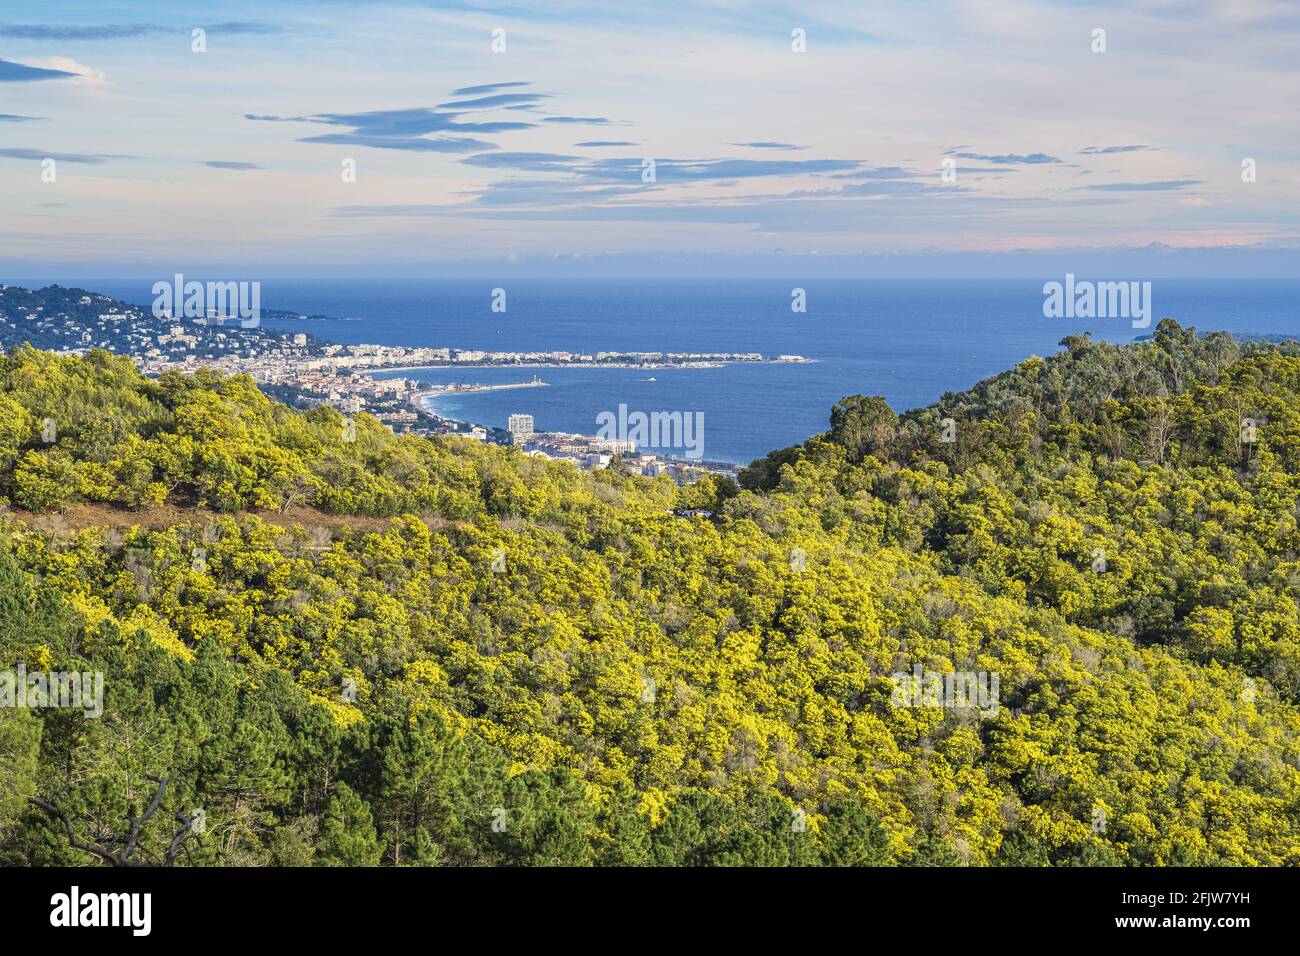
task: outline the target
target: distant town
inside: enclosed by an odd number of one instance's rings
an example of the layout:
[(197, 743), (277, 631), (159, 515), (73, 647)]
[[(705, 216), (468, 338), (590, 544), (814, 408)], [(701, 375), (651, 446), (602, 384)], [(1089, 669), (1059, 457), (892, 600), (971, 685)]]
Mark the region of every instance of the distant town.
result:
[(209, 368), (227, 374), (247, 374), (269, 396), (298, 408), (329, 405), (348, 415), (368, 413), (399, 433), (460, 436), (471, 440), (518, 445), (524, 454), (569, 461), (586, 470), (615, 466), (646, 476), (666, 475), (685, 484), (708, 472), (734, 473), (738, 467), (731, 463), (678, 459), (636, 448), (634, 443), (573, 434), (535, 430), (533, 415), (511, 415), (507, 429), (448, 419), (433, 411), (432, 399), (449, 392), (545, 386), (538, 376), (515, 383), (430, 386), (404, 377), (379, 377), (374, 373), (405, 369), (516, 367), (534, 369), (578, 367), (633, 368), (709, 368), (731, 363), (800, 363), (812, 360), (798, 355), (765, 356), (755, 352), (675, 353), (671, 352), (557, 351), (510, 352), (452, 348), (337, 344), (306, 333), (271, 329), (260, 323), (322, 317), (265, 309), (254, 324), (213, 314), (198, 318), (174, 318), (100, 294), (55, 285), (36, 291), (0, 284), (0, 346), (6, 349), (25, 343), (62, 354), (82, 354), (96, 348), (131, 357), (147, 376)]

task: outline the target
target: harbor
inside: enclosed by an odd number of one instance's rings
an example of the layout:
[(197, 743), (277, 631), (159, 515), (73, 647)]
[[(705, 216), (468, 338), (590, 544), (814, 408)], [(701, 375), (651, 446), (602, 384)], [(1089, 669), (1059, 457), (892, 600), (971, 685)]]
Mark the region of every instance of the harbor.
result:
[(421, 390), (411, 397), (416, 401), (434, 398), (451, 394), (461, 394), (543, 387), (550, 385), (535, 375), (531, 381), (490, 384), (476, 383), (469, 384), (461, 383), (457, 384), (437, 385)]

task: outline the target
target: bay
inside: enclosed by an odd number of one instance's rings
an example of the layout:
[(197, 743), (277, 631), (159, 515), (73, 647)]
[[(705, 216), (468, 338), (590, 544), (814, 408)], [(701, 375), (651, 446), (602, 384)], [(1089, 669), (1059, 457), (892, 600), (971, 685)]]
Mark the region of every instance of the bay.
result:
[[(703, 412), (705, 458), (742, 463), (825, 430), (832, 404), (848, 394), (881, 394), (899, 411), (930, 403), (1035, 355), (1050, 354), (1064, 336), (1086, 331), (1109, 341), (1126, 342), (1151, 332), (1161, 316), (1201, 329), (1251, 334), (1300, 335), (1300, 280), (1153, 279), (1154, 320), (1147, 329), (1133, 329), (1128, 319), (1048, 319), (1043, 316), (1043, 283), (1063, 276), (986, 280), (769, 279), (601, 280), (262, 279), (262, 307), (336, 318), (269, 323), (340, 342), (518, 351), (618, 351), (795, 353), (816, 360), (808, 364), (736, 364), (702, 369), (464, 368), (396, 372), (429, 384), (528, 382), (536, 373), (549, 387), (456, 394), (435, 402), (442, 415), (503, 428), (510, 413), (533, 414), (537, 429), (595, 434), (598, 414), (626, 405), (630, 411)], [(63, 279), (61, 285), (79, 285), (142, 305), (152, 302), (150, 279)], [(807, 312), (791, 311), (791, 293), (797, 286), (806, 292)], [(506, 290), (506, 312), (491, 311), (494, 287)], [(46, 284), (45, 280), (11, 280), (20, 285)], [(257, 278), (195, 275), (198, 279)]]

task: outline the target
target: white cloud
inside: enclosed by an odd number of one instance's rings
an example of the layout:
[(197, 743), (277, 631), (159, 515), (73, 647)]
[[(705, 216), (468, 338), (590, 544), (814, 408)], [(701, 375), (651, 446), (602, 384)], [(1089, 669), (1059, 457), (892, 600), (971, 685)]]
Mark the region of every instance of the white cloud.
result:
[(45, 68), (54, 69), (76, 74), (75, 78), (69, 78), (63, 82), (81, 85), (99, 86), (107, 82), (106, 74), (101, 70), (79, 62), (69, 57), (55, 56), (30, 60), (31, 64)]

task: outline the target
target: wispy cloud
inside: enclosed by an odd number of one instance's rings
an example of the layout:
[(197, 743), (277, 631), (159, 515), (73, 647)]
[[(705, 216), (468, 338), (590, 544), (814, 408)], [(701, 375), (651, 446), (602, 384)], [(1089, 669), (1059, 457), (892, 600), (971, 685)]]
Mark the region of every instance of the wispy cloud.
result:
[[(917, 196), (942, 189), (953, 196), (961, 190), (906, 180), (853, 183), (826, 190), (803, 190), (762, 197), (680, 200), (668, 198), (673, 187), (700, 185), (729, 188), (744, 181), (832, 175), (857, 169), (864, 164), (851, 160), (664, 159), (656, 161), (654, 181), (643, 181), (643, 160), (636, 158), (589, 159), (556, 153), (495, 152), (468, 157), (461, 162), (479, 169), (531, 173), (533, 178), (515, 177), (493, 182), (470, 192), (471, 205), (412, 204), (353, 206), (335, 211), (343, 218), (444, 216), (473, 209), (493, 210), (489, 218), (510, 218), (563, 220), (569, 211), (574, 219), (593, 221), (633, 221), (742, 222), (753, 216), (753, 210), (806, 199), (815, 202), (805, 212), (822, 211), (848, 199)], [(653, 195), (663, 211), (653, 211), (644, 204), (624, 202), (632, 197)]]
[(548, 98), (548, 94), (532, 93), (505, 93), (482, 96), (467, 100), (455, 100), (437, 105), (437, 109), (455, 112), (462, 111), (481, 110), (530, 103)]
[(443, 112), (432, 108), (405, 109), (373, 111), (357, 113), (327, 113), (311, 116), (311, 121), (331, 125), (348, 127), (373, 136), (411, 137), (437, 132), (460, 132), (489, 133), (530, 128), (534, 124), (516, 121), (461, 122), (457, 117), (463, 114)]
[(551, 123), (581, 125), (624, 125), (603, 117), (552, 116), (544, 117), (544, 122)]
[(6, 114), (0, 113), (0, 122), (27, 122), (40, 121), (46, 118), (11, 114)]
[(788, 143), (768, 141), (756, 141), (750, 142), (731, 143), (732, 146), (762, 149), (781, 150), (802, 150), (808, 147)]
[(0, 59), (0, 82), (23, 82), (56, 79), (75, 78), (78, 74), (62, 70), (34, 67), (6, 60)]
[(885, 166), (858, 169), (848, 173), (836, 174), (831, 178), (846, 179), (892, 180), (913, 178), (921, 174), (896, 166)]
[[(283, 33), (285, 28), (279, 25), (252, 21), (228, 21), (215, 23), (204, 27), (207, 32), (214, 33), (236, 35), (269, 35)], [(184, 31), (189, 33), (189, 27)]]
[(914, 180), (884, 179), (880, 180), (849, 183), (833, 189), (792, 192), (789, 198), (817, 197), (825, 198), (844, 197), (915, 196), (925, 194), (955, 194), (965, 191), (963, 187), (934, 183), (927, 183)]
[(88, 41), (122, 39), (157, 34), (164, 31), (158, 26), (145, 24), (111, 25), (17, 24), (5, 23), (0, 25), (0, 38), (42, 41)]
[(510, 81), (457, 88), (451, 91), (452, 95), (458, 96), (475, 95), (494, 92), (503, 89), (531, 86), (531, 81)]
[[(655, 160), (655, 183), (723, 181), (767, 177), (845, 172), (857, 169), (863, 164), (849, 160), (757, 160), (735, 159), (668, 159)], [(597, 184), (642, 182), (643, 160), (639, 158), (614, 158), (594, 160), (562, 154), (544, 153), (495, 152), (469, 157), (462, 161), (467, 165), (493, 169), (508, 169), (548, 173), (565, 173), (583, 182)]]
[(131, 159), (136, 157), (120, 154), (67, 153), (37, 150), (25, 148), (0, 148), (0, 157), (17, 159), (41, 161), (45, 159), (53, 159), (60, 162), (98, 165), (113, 159)]
[[(0, 38), (34, 41), (106, 41), (172, 34), (189, 33), (192, 27), (173, 26), (169, 27), (153, 24), (79, 25), (55, 24), (25, 24), (3, 23), (0, 27)], [(282, 28), (276, 25), (249, 21), (229, 21), (209, 24), (199, 24), (208, 32), (234, 35), (249, 34), (270, 34), (282, 32)]]
[(1171, 180), (1147, 182), (1129, 182), (1094, 184), (1076, 188), (1093, 191), (1120, 192), (1165, 191), (1182, 189), (1191, 186), (1200, 184), (1201, 180), (1191, 179), (1184, 179), (1180, 180)]
[[(537, 93), (507, 93), (489, 95), (468, 100), (450, 101), (436, 106), (343, 113), (325, 113), (291, 116), (245, 113), (244, 118), (251, 121), (309, 123), (348, 128), (346, 132), (324, 133), (301, 138), (299, 142), (335, 145), (356, 145), (379, 149), (436, 153), (464, 153), (495, 149), (495, 144), (475, 137), (532, 128), (538, 124), (516, 120), (465, 120), (461, 118), (476, 113), (527, 105), (549, 95)], [(482, 87), (467, 87), (462, 90), (492, 90), (492, 84)], [(512, 82), (503, 86), (526, 85), (521, 82)]]
[(993, 155), (971, 152), (958, 152), (954, 154), (957, 158), (976, 160), (1001, 165), (1036, 165), (1062, 162), (1059, 158), (1043, 153), (1035, 153), (1023, 155), (1014, 153), (1008, 154)]
[(299, 139), (304, 143), (339, 145), (354, 145), (372, 148), (416, 152), (457, 154), (495, 148), (495, 144), (486, 141), (464, 137), (438, 137), (434, 138), (386, 136), (358, 132), (324, 134)]
[(280, 116), (268, 114), (261, 114), (243, 113), (243, 118), (247, 120), (262, 122), (304, 123), (317, 121), (312, 117), (303, 115), (293, 116)]
[(249, 162), (231, 161), (204, 161), (203, 165), (217, 169), (243, 171), (264, 169), (261, 165)]
[(516, 169), (541, 172), (575, 173), (587, 161), (575, 156), (559, 154), (535, 152), (500, 152), (472, 156), (462, 161), (468, 165), (484, 168), (503, 169)]
[(1159, 148), (1147, 145), (1124, 145), (1120, 146), (1110, 146), (1106, 147), (1094, 146), (1085, 147), (1078, 152), (1083, 155), (1106, 155), (1110, 154), (1157, 150)]

